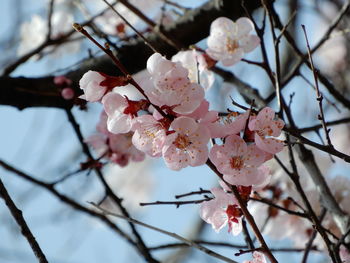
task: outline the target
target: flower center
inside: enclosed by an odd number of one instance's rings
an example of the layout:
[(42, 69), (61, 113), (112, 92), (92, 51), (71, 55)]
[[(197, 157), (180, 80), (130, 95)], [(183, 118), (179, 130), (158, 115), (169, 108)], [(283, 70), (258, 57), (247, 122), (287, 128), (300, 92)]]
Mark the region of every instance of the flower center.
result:
[(244, 161), (242, 157), (240, 156), (234, 156), (236, 157), (232, 157), (230, 161), (231, 168), (234, 169), (239, 169), (243, 168), (244, 164)]
[(235, 53), (238, 48), (239, 48), (239, 44), (237, 40), (233, 39), (232, 39), (229, 37), (227, 37), (226, 46), (227, 51), (231, 54)]
[(238, 218), (242, 216), (242, 214), (241, 210), (237, 205), (233, 204), (235, 205), (228, 205), (226, 211), (226, 213), (228, 217), (229, 221), (233, 222), (238, 223), (237, 217)]
[(193, 143), (189, 140), (188, 136), (179, 134), (178, 135), (174, 142), (173, 143), (177, 148), (182, 150), (186, 148), (191, 144)]

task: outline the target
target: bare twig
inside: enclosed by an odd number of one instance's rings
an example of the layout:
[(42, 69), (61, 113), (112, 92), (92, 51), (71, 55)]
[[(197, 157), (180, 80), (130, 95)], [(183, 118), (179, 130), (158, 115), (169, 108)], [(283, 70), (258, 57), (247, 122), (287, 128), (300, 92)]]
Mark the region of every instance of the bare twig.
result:
[(61, 201), (69, 206), (75, 210), (96, 218), (100, 220), (108, 226), (111, 230), (115, 232), (125, 239), (130, 244), (135, 247), (137, 246), (135, 242), (129, 237), (129, 235), (124, 232), (116, 225), (112, 222), (106, 217), (95, 211), (87, 208), (83, 206), (67, 196), (62, 194), (56, 190), (53, 184), (43, 182), (17, 169), (12, 166), (1, 160), (0, 161), (0, 166), (10, 172), (15, 174), (21, 178), (35, 185), (45, 189), (52, 194)]
[(304, 34), (306, 42), (309, 58), (311, 66), (311, 69), (313, 73), (315, 84), (317, 100), (318, 101), (320, 114), (318, 117), (322, 124), (327, 141), (330, 148), (334, 148), (334, 147), (331, 142), (330, 136), (329, 135), (329, 131), (327, 128), (322, 103), (323, 99), (323, 95), (321, 93), (319, 89), (317, 74), (316, 70), (315, 70), (313, 61), (310, 49), (310, 47), (306, 31), (304, 24), (302, 27)]
[(3, 183), (1, 179), (0, 180), (0, 197), (4, 200), (6, 205), (10, 211), (18, 226), (20, 227), (22, 235), (26, 238), (32, 250), (40, 263), (48, 263), (46, 257), (35, 238), (27, 224), (24, 218), (21, 210), (19, 210), (13, 201)]

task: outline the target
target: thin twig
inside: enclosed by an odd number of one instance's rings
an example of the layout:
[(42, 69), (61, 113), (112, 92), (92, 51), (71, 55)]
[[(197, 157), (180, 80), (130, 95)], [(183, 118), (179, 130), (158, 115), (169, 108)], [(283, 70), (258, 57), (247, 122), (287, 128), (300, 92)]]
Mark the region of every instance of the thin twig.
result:
[(315, 84), (317, 100), (318, 101), (320, 114), (318, 117), (323, 127), (324, 131), (328, 144), (329, 147), (334, 148), (333, 143), (332, 145), (331, 141), (329, 134), (329, 130), (327, 128), (322, 103), (323, 99), (323, 95), (321, 93), (319, 89), (317, 74), (316, 70), (315, 70), (313, 61), (310, 49), (310, 47), (306, 31), (305, 26), (306, 25), (302, 25), (302, 27), (304, 34), (306, 42), (309, 58), (311, 66), (311, 69), (313, 73)]
[(22, 235), (26, 238), (36, 257), (40, 263), (48, 263), (46, 257), (35, 238), (27, 224), (24, 218), (21, 210), (19, 210), (13, 201), (3, 183), (1, 179), (0, 180), (0, 197), (4, 200), (6, 205), (11, 213), (17, 224), (20, 227)]
[(129, 235), (124, 232), (116, 225), (108, 219), (108, 218), (93, 210), (91, 210), (83, 206), (72, 199), (63, 194), (62, 194), (55, 189), (54, 185), (50, 183), (46, 183), (35, 178), (17, 169), (4, 161), (0, 160), (0, 166), (10, 172), (15, 174), (21, 178), (35, 185), (45, 189), (52, 194), (61, 201), (69, 206), (73, 209), (81, 212), (85, 214), (99, 219), (115, 232), (127, 240), (127, 242), (133, 246), (137, 246), (135, 242), (129, 237)]

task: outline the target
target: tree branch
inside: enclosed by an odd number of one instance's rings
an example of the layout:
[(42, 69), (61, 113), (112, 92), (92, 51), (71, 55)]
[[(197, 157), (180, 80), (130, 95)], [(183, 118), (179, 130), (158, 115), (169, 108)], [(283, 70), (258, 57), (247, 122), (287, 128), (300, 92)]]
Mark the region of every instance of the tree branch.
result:
[(3, 200), (4, 198), (5, 203), (19, 227), (20, 227), (22, 235), (26, 238), (35, 255), (40, 263), (48, 263), (48, 262), (45, 255), (41, 249), (38, 243), (33, 235), (24, 218), (21, 210), (19, 210), (11, 198), (0, 178), (0, 196)]
[[(54, 85), (52, 76), (39, 78), (15, 78), (2, 76), (0, 79), (0, 104), (13, 106), (22, 109), (29, 107), (53, 107), (62, 108), (71, 107), (73, 103), (64, 100), (61, 96), (61, 88)], [(176, 36), (177, 41), (184, 46), (188, 46), (196, 43), (204, 38), (208, 35), (211, 22), (218, 17), (225, 16), (235, 20), (244, 14), (240, 1), (224, 0), (212, 0), (195, 9), (189, 10), (175, 22), (162, 28), (162, 33), (167, 35)], [(132, 75), (145, 68), (147, 59), (152, 55), (152, 51), (149, 47), (145, 45), (143, 39), (137, 38), (121, 46), (118, 50), (116, 54), (121, 62), (128, 70)], [(120, 73), (111, 60), (106, 56), (99, 57), (85, 60), (77, 69), (69, 72), (65, 75), (73, 81), (72, 87), (77, 94), (81, 94), (78, 83), (83, 74), (89, 70), (100, 71), (112, 75), (118, 75)], [(148, 42), (160, 52), (169, 58), (177, 52), (175, 48), (169, 44), (155, 31), (146, 35)], [(251, 12), (260, 6), (260, 1), (256, 0), (246, 2), (246, 8)]]

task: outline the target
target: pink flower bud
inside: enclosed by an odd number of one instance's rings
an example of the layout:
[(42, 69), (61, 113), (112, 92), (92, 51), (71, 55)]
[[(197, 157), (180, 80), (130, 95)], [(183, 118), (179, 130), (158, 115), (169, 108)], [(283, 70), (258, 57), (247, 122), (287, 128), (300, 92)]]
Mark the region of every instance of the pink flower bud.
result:
[(74, 98), (75, 94), (73, 89), (71, 88), (67, 88), (69, 87), (62, 89), (61, 94), (62, 97), (66, 100), (70, 100)]

